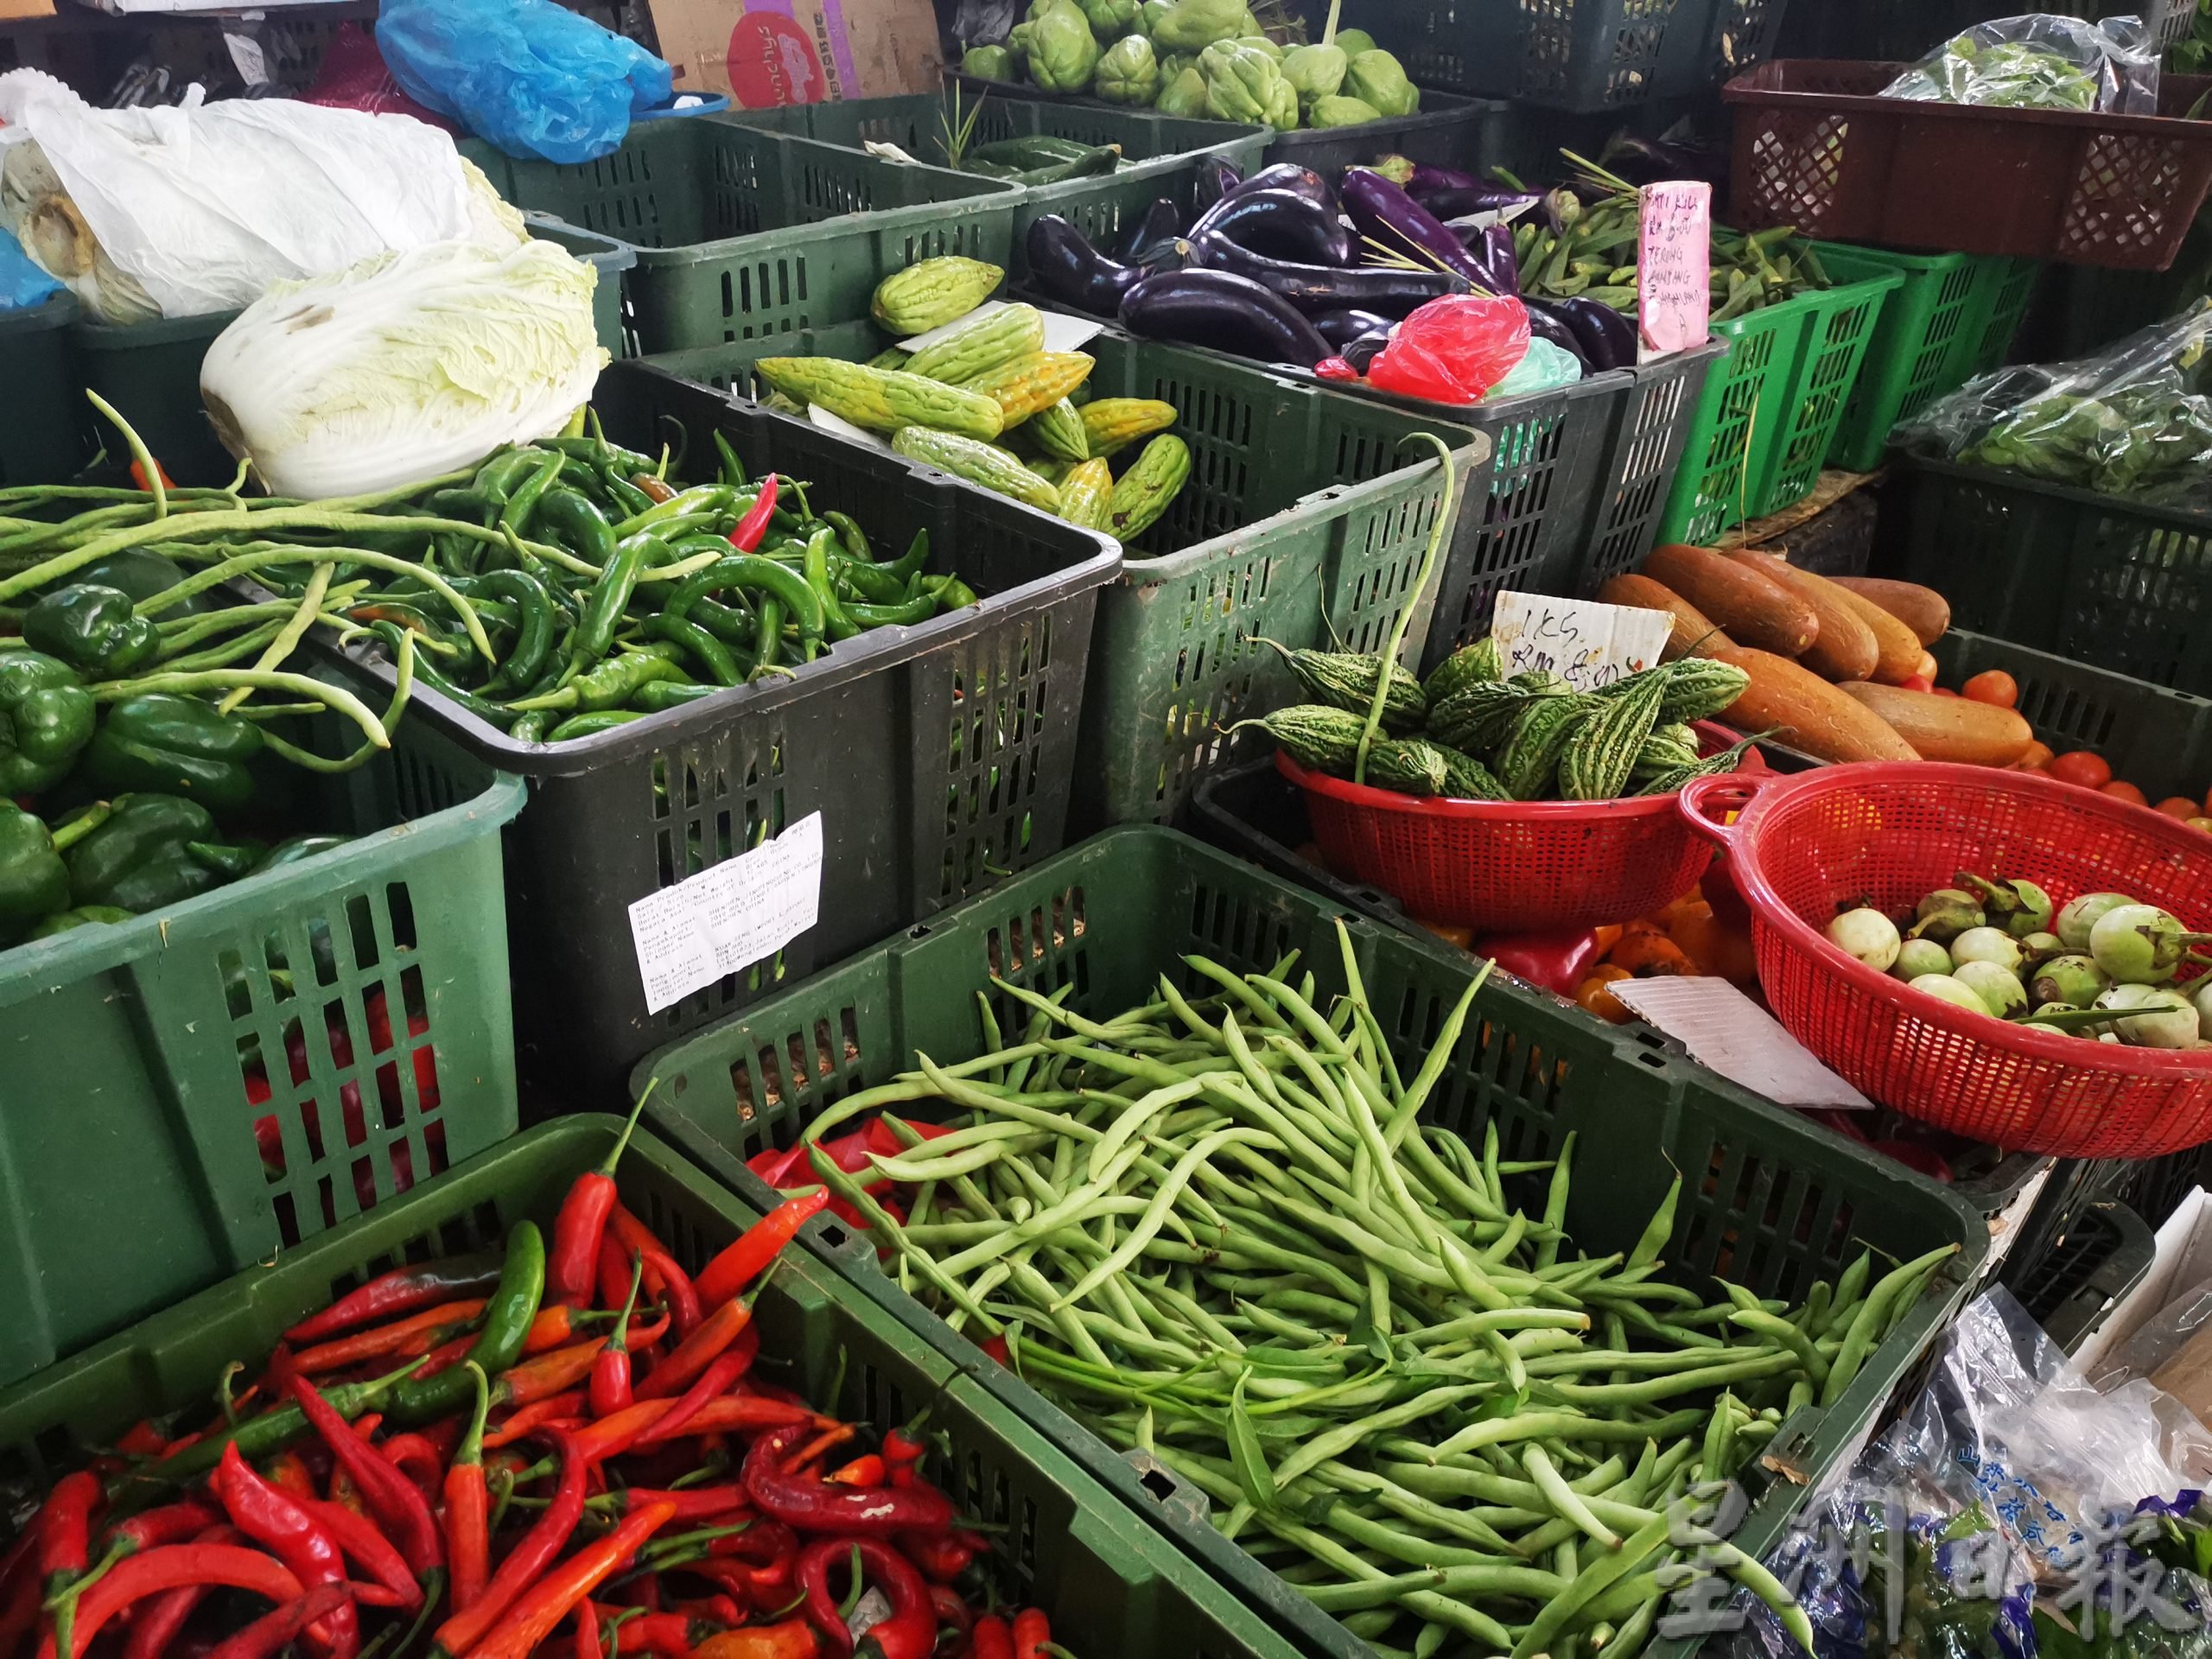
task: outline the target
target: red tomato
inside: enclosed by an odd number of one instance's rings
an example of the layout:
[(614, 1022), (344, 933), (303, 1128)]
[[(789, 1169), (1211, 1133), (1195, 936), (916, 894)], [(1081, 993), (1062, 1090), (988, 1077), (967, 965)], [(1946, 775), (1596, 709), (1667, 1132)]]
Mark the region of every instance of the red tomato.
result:
[(1961, 690), (1966, 698), (2007, 709), (2014, 708), (2018, 702), (2018, 687), (2013, 677), (2002, 670), (1991, 670), (1972, 676)]
[(2100, 756), (2087, 751), (2075, 751), (2057, 755), (2050, 765), (2052, 774), (2061, 781), (2091, 789), (2100, 789), (2112, 779), (2110, 765)]
[(2103, 785), (2099, 791), (2109, 797), (2139, 805), (2147, 805), (2146, 798), (2139, 787), (2124, 780), (2113, 780)]
[(2183, 821), (2201, 815), (2201, 810), (2197, 803), (2187, 798), (2172, 796), (2156, 804), (2155, 810), (2163, 814)]

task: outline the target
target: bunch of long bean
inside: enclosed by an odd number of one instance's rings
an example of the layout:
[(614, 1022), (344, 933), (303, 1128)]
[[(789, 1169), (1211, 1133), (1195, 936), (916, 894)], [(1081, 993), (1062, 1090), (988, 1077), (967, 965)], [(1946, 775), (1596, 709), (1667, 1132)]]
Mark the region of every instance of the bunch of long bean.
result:
[[(1401, 1072), (1340, 930), (1348, 993), (1325, 1009), (1292, 956), (1265, 974), (1238, 975), (1200, 957), (1185, 958), (1202, 997), (1162, 976), (1156, 1001), (1103, 1021), (1006, 984), (1032, 1014), (1020, 1040), (956, 1065), (933, 1063), (836, 1104), (810, 1124), (779, 1183), (825, 1182), (879, 1237), (904, 1285), (1117, 1446), (1144, 1448), (1217, 1500), (1216, 1523), (1382, 1652), (1431, 1656), (1456, 1644), (1501, 1655), (1633, 1654), (1650, 1633), (1686, 1541), (1668, 1511), (1698, 1484), (1726, 1479), (1800, 1407), (1837, 1400), (1949, 1249), (1875, 1274), (1866, 1253), (1795, 1309), (1730, 1284), (1718, 1302), (1661, 1277), (1681, 1179), (1629, 1251), (1586, 1257), (1564, 1236), (1572, 1141), (1554, 1163), (1501, 1161), (1494, 1125), (1480, 1153), (1422, 1113), (1451, 1068), (1480, 979), (1469, 986), (1417, 1070)], [(1755, 1560), (1707, 1539), (1704, 1559), (1776, 1605), (1810, 1644), (1803, 1617)], [(824, 1135), (869, 1112), (904, 1149), (887, 1156)], [(1537, 1214), (1513, 1205), (1508, 1183), (1548, 1176)], [(925, 1133), (885, 1109), (925, 1101), (945, 1122)]]

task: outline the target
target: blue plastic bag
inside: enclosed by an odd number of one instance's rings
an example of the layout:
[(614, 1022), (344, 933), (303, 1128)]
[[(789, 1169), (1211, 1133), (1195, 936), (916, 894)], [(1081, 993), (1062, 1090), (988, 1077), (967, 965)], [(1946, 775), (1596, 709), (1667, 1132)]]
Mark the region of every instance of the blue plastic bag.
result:
[(635, 43), (550, 0), (385, 0), (375, 32), (378, 48), (400, 87), (421, 105), (456, 121), (510, 156), (573, 164), (594, 159), (616, 149), (626, 134), (633, 112), (665, 105), (673, 94), (671, 67)]
[(31, 308), (41, 305), (61, 290), (61, 284), (31, 260), (13, 235), (0, 229), (0, 310)]

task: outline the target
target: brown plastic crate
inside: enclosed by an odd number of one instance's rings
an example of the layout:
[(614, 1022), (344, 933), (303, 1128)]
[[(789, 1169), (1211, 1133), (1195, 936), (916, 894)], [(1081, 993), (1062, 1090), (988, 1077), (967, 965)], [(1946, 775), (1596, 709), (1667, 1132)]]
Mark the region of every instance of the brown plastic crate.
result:
[(1877, 97), (1905, 66), (1862, 61), (1801, 60), (1770, 63), (1730, 82), (1722, 95), (1736, 110), (1731, 213), (1749, 229), (1787, 224), (1812, 238), (1988, 255), (2008, 255), (2118, 269), (2164, 270), (2171, 264), (2212, 181), (2212, 122), (2181, 118), (2212, 86), (2212, 78), (2169, 75), (2161, 80), (2159, 116), (1975, 107)]

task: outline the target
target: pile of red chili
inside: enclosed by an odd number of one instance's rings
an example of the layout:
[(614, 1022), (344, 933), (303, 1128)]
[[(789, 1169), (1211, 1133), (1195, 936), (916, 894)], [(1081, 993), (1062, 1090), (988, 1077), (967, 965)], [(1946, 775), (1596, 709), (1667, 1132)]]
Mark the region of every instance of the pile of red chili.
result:
[(958, 1526), (953, 1503), (920, 1472), (928, 1443), (911, 1424), (863, 1452), (859, 1432), (750, 1374), (759, 1342), (746, 1294), (824, 1199), (819, 1192), (785, 1202), (691, 1276), (615, 1193), (620, 1142), (605, 1164), (574, 1182), (546, 1243), (531, 1222), (514, 1224), (501, 1258), (451, 1259), (387, 1272), (292, 1327), (257, 1379), (234, 1391), (225, 1376), (219, 1418), (177, 1439), (143, 1421), (88, 1466), (60, 1479), (0, 1560), (0, 1656), (261, 1659), (291, 1651), (319, 1659), (522, 1659), (533, 1653), (753, 1659), (1035, 1659), (1049, 1637), (1038, 1612), (976, 1618), (960, 1588), (986, 1541)]

